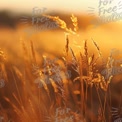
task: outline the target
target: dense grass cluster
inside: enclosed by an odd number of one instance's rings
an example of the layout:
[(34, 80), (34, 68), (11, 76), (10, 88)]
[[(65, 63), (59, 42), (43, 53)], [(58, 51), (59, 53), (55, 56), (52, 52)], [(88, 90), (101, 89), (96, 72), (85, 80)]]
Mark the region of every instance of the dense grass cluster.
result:
[[(30, 51), (24, 42), (22, 43), (23, 53), (23, 59), (20, 59), (22, 63), (21, 70), (15, 66), (17, 64), (12, 64), (2, 50), (0, 52), (0, 71), (2, 72), (1, 79), (4, 79), (5, 83), (4, 87), (0, 89), (0, 115), (4, 122), (46, 122), (44, 121), (53, 122), (112, 122), (122, 117), (121, 102), (121, 96), (119, 102), (119, 106), (116, 108), (112, 106), (112, 84), (111, 82), (113, 77), (111, 72), (113, 67), (112, 63), (113, 59), (112, 55), (109, 56), (104, 68), (106, 68), (106, 74), (100, 74), (104, 67), (99, 67), (98, 59), (99, 60), (103, 61), (103, 57), (99, 47), (96, 42), (92, 38), (91, 40), (96, 48), (98, 55), (95, 55), (95, 53), (90, 54), (90, 51), (88, 47), (87, 40), (84, 41), (82, 45), (83, 47), (83, 51), (79, 52), (78, 56), (75, 55), (75, 53), (70, 45), (70, 41), (67, 35), (66, 38), (66, 43), (64, 51), (64, 55), (57, 57), (53, 56), (47, 57), (46, 55), (40, 56), (40, 60), (44, 60), (40, 63), (37, 61), (36, 52), (34, 45), (32, 41), (30, 41)], [(74, 30), (68, 29), (65, 22), (57, 17), (53, 17), (47, 16), (51, 19), (55, 20), (59, 24), (61, 28), (66, 30), (68, 32), (73, 34), (77, 32), (78, 28), (77, 18), (73, 14), (71, 18), (74, 26)]]

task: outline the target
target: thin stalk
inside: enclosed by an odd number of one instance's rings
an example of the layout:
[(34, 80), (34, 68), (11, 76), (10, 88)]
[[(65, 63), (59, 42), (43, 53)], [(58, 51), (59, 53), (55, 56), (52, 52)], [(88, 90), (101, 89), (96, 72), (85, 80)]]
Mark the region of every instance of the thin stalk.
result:
[(103, 114), (105, 114), (105, 110), (107, 98), (107, 91), (105, 94), (104, 106), (103, 110)]
[[(90, 86), (91, 98), (90, 102), (91, 100), (91, 111), (93, 107), (93, 103), (92, 94), (92, 86)], [(93, 117), (91, 115), (91, 122), (93, 122)]]
[(82, 78), (83, 75), (82, 70), (82, 56), (81, 59), (79, 68), (80, 74), (79, 72), (80, 77), (80, 81), (81, 91), (80, 89), (81, 95), (80, 93), (81, 97), (81, 110), (83, 113), (84, 116), (84, 82)]
[(95, 84), (95, 86), (97, 93), (100, 105), (102, 113), (103, 118), (105, 122), (106, 122), (105, 116), (103, 110), (102, 103), (98, 90), (97, 86)]
[(109, 102), (108, 107), (109, 105), (109, 111), (110, 117), (109, 118), (109, 122), (111, 122), (111, 116), (112, 118), (111, 109), (111, 92), (110, 85), (109, 83), (108, 90)]
[(39, 106), (40, 104), (40, 98), (41, 94), (40, 93), (40, 88), (39, 91)]
[(16, 80), (13, 73), (12, 68), (11, 70), (13, 77), (13, 78), (15, 82), (15, 84), (17, 91), (20, 101), (21, 105), (23, 105), (20, 93), (19, 92), (19, 91)]
[(121, 109), (122, 103), (122, 91), (121, 89), (120, 99), (119, 110)]
[(88, 89), (88, 85), (86, 81), (86, 88), (85, 99), (84, 104), (85, 116), (86, 117), (87, 105), (87, 101)]

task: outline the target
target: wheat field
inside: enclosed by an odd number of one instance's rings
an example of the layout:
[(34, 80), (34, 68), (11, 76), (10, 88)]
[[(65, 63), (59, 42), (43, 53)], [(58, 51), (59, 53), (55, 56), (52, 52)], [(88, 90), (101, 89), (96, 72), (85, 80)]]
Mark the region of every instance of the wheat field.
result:
[[(104, 29), (104, 25), (98, 29), (94, 30), (87, 28), (91, 31), (85, 30), (78, 30), (79, 26), (77, 17), (73, 15), (71, 17), (72, 29), (68, 28), (66, 22), (59, 18), (50, 16), (46, 16), (50, 19), (57, 22), (59, 27), (59, 28), (63, 30), (50, 30), (36, 34), (28, 35), (24, 32), (20, 26), (15, 30), (9, 30), (2, 28), (0, 32), (1, 37), (0, 38), (0, 88), (0, 122), (122, 122), (122, 107), (121, 72), (121, 61), (116, 63), (114, 59), (120, 59), (122, 53), (114, 55), (110, 49), (117, 47), (118, 50), (121, 50), (121, 46), (119, 42), (121, 41), (121, 28), (119, 28), (119, 25), (108, 26)], [(120, 68), (118, 72), (115, 70), (115, 65)], [(118, 40), (118, 43), (113, 42), (110, 40)], [(114, 31), (109, 34), (109, 31), (113, 28)], [(118, 28), (118, 33), (114, 32)], [(103, 37), (100, 35), (106, 35)]]

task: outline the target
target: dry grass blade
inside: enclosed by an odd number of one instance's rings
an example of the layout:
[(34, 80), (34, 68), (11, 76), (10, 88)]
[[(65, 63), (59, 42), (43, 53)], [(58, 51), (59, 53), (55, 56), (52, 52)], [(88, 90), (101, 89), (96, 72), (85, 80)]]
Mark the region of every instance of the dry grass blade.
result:
[(72, 49), (73, 48), (70, 48), (72, 56), (76, 64), (77, 60), (76, 57)]
[(23, 49), (25, 55), (23, 56), (28, 57), (28, 52), (24, 41), (22, 41), (22, 45)]
[(92, 39), (93, 44), (94, 44), (98, 51), (100, 57), (101, 56), (102, 58), (102, 55), (99, 47), (96, 42)]
[(87, 44), (87, 40), (85, 40), (84, 43), (84, 51), (85, 49), (84, 54), (87, 58), (88, 56), (88, 49)]
[(76, 77), (73, 81), (74, 82), (81, 79), (79, 78), (81, 77)]
[(68, 35), (66, 35), (66, 44), (65, 48), (67, 56), (68, 56), (69, 46), (69, 42)]
[(3, 79), (8, 82), (8, 78), (5, 66), (4, 64), (0, 64), (0, 78)]
[(79, 74), (80, 74), (79, 71), (79, 64), (73, 51), (72, 48), (70, 48), (72, 56), (72, 67), (74, 70), (75, 71)]
[(34, 42), (30, 41), (31, 45), (31, 49), (33, 61), (34, 65), (35, 64), (37, 63), (36, 58), (34, 47), (33, 43)]
[(89, 64), (90, 66), (93, 65), (94, 60), (95, 58), (94, 53), (91, 58), (91, 60)]

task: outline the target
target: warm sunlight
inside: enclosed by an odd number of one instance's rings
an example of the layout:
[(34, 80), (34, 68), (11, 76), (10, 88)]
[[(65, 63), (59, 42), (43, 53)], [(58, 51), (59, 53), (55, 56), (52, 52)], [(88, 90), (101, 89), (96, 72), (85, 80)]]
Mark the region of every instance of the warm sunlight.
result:
[(43, 0), (23, 0), (19, 1), (13, 0), (1, 0), (0, 3), (0, 122), (122, 122), (122, 66), (122, 47), (121, 49), (122, 41), (122, 0)]

